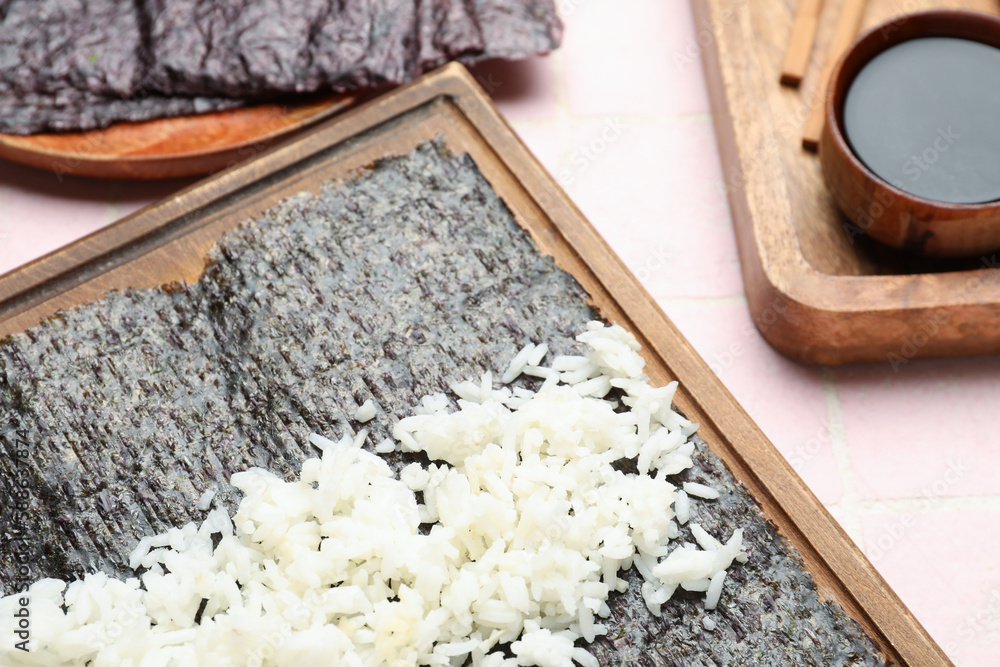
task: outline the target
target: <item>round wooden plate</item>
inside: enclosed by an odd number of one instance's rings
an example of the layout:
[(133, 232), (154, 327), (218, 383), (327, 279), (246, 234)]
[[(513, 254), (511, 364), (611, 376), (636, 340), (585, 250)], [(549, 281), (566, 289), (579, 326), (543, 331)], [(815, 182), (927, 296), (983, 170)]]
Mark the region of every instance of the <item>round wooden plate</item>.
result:
[(24, 136), (0, 134), (0, 158), (63, 174), (122, 179), (162, 179), (208, 174), (254, 156), (276, 139), (307, 127), (344, 109), (357, 98), (349, 95), (327, 95), (287, 104), (271, 103), (225, 111), (131, 123), (120, 123), (102, 130)]

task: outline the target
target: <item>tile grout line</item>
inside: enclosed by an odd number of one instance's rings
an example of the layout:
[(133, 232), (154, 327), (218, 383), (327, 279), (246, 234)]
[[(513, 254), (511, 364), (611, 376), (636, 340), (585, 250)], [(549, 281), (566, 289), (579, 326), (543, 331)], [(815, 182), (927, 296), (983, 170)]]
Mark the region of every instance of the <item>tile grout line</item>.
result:
[[(615, 112), (588, 112), (577, 114), (570, 112), (567, 103), (566, 108), (568, 114), (576, 121), (583, 123), (593, 122), (612, 117), (624, 117), (636, 122), (650, 124), (665, 121), (674, 121), (687, 123), (694, 122), (713, 122), (713, 115), (712, 111), (704, 111), (672, 113), (629, 112), (625, 111)], [(542, 122), (549, 120), (543, 117), (525, 118), (537, 122)]]
[(926, 496), (888, 499), (860, 500), (856, 503), (857, 510), (861, 515), (890, 513), (901, 514), (930, 514), (936, 512), (990, 510), (1000, 510), (1000, 495), (990, 495), (936, 496), (931, 500)]
[(826, 405), (828, 427), (831, 435), (831, 450), (842, 482), (842, 496), (839, 502), (831, 504), (841, 510), (845, 529), (863, 552), (865, 551), (863, 529), (857, 491), (851, 465), (846, 433), (844, 425), (842, 408), (836, 386), (833, 368), (824, 365), (821, 370), (821, 382)]
[(746, 297), (744, 293), (720, 296), (690, 297), (653, 297), (665, 311), (667, 306), (723, 306), (747, 305)]
[(627, 120), (629, 124), (641, 127), (648, 127), (663, 123), (672, 123), (680, 125), (692, 125), (697, 124), (712, 125), (714, 117), (710, 114), (701, 114), (694, 116), (631, 114), (626, 112), (599, 114), (576, 115), (569, 109), (567, 104), (562, 110), (557, 102), (557, 109), (554, 117), (544, 117), (540, 116), (519, 118), (518, 123), (542, 125), (553, 122), (569, 122), (578, 127), (591, 125), (613, 119)]

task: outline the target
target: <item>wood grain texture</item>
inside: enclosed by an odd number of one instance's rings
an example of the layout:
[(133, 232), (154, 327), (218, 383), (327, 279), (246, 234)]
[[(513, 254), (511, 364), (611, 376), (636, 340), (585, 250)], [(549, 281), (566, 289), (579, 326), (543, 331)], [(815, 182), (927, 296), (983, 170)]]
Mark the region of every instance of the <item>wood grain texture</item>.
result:
[[(820, 75), (821, 63), (812, 62), (799, 92), (774, 85), (794, 10), (793, 1), (757, 2), (742, 0), (692, 0), (697, 25), (714, 26), (713, 40), (702, 52), (749, 306), (759, 331), (775, 348), (792, 358), (809, 363), (836, 364), (875, 360), (898, 367), (913, 358), (1000, 353), (1000, 254), (949, 262), (922, 260), (884, 248), (866, 235), (854, 233), (824, 185), (819, 160), (800, 149), (800, 131)], [(869, 0), (862, 22), (863, 30), (898, 16), (899, 4), (890, 0)], [(999, 12), (997, 0), (968, 0), (948, 3), (914, 0), (905, 7), (914, 10), (948, 6)], [(839, 15), (842, 0), (826, 0), (820, 26), (832, 26)], [(833, 30), (820, 28), (815, 48), (823, 53), (830, 48)]]
[(450, 149), (466, 152), (540, 248), (580, 282), (603, 317), (631, 329), (641, 343), (652, 382), (680, 381), (675, 404), (701, 426), (699, 433), (762, 507), (762, 512), (800, 552), (824, 599), (835, 601), (867, 631), (892, 664), (931, 667), (951, 664), (868, 561), (752, 421), (612, 250), (501, 118), (486, 95), (460, 65), (450, 65), (408, 86), (372, 101), (248, 162), (230, 169), (0, 279), (0, 336), (23, 329), (61, 308), (95, 300), (112, 288), (151, 286), (176, 279), (194, 280), (201, 272), (205, 253), (223, 232), (274, 205), (280, 199), (306, 189), (315, 191), (322, 180), (343, 177), (381, 157), (405, 154), (422, 141), (441, 135)]
[(780, 72), (780, 84), (798, 88), (808, 67), (818, 25), (820, 11), (822, 6), (822, 0), (799, 0)]
[(0, 158), (63, 174), (105, 178), (154, 180), (208, 174), (252, 157), (276, 140), (306, 128), (342, 110), (354, 102), (356, 96), (344, 95), (311, 96), (295, 102), (261, 104), (232, 110), (130, 123), (118, 123), (105, 129), (80, 132), (52, 133), (24, 136), (0, 134)]
[(856, 38), (868, 0), (843, 0), (832, 43), (825, 56), (815, 94), (815, 98), (804, 127), (802, 145), (806, 150), (817, 151), (824, 122), (824, 106), (822, 102), (827, 98), (829, 80), (834, 67), (838, 60)]

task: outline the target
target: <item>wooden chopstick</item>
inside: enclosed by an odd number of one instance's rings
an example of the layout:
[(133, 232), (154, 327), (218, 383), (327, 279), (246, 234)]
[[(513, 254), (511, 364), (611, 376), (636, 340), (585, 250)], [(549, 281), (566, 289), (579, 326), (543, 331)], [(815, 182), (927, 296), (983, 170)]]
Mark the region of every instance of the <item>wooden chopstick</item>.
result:
[(804, 77), (809, 61), (818, 25), (819, 16), (822, 5), (822, 0), (799, 0), (781, 69), (780, 84), (792, 87), (798, 87)]
[(802, 142), (803, 149), (813, 152), (817, 150), (824, 122), (824, 114), (828, 83), (834, 66), (841, 55), (853, 42), (859, 29), (866, 5), (866, 0), (844, 0), (836, 29), (836, 33), (820, 76), (805, 127)]

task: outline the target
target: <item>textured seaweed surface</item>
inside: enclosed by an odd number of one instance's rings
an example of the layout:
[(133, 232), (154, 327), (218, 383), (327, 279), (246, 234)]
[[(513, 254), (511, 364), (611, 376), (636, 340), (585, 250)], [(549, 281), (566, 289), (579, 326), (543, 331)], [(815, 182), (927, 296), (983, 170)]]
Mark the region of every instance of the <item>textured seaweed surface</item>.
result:
[[(111, 294), (101, 302), (69, 310), (28, 331), (0, 341), (0, 479), (9, 498), (14, 484), (27, 479), (26, 526), (4, 506), (0, 567), (6, 593), (15, 577), (14, 544), (30, 551), (31, 576), (75, 577), (92, 568), (127, 577), (126, 557), (141, 536), (204, 517), (195, 502), (206, 489), (219, 489), (215, 500), (233, 510), (239, 498), (227, 481), (233, 472), (260, 465), (292, 478), (306, 457), (316, 455), (305, 439), (311, 430), (333, 437), (358, 428), (349, 416), (368, 397), (380, 406), (369, 442), (376, 442), (427, 393), (445, 390), (452, 382), (502, 368), (525, 341), (548, 342), (556, 354), (579, 349), (572, 337), (594, 316), (579, 285), (538, 251), (466, 156), (453, 156), (433, 142), (406, 157), (385, 161), (353, 180), (327, 186), (320, 196), (300, 195), (267, 212), (262, 219), (224, 237), (202, 279), (195, 285)], [(876, 665), (885, 663), (860, 628), (835, 605), (819, 602), (810, 575), (720, 462), (700, 441), (695, 467), (677, 479), (703, 481), (723, 491), (718, 501), (695, 501), (692, 514), (707, 530), (724, 539), (742, 525), (751, 560), (731, 568), (719, 609), (706, 613), (702, 594), (678, 594), (657, 620), (644, 608), (633, 571), (629, 593), (612, 595), (610, 633), (590, 647), (604, 665)], [(718, 624), (714, 632), (704, 631), (701, 621), (707, 614)]]
[(492, 57), (518, 58), (553, 49), (560, 43), (562, 29), (552, 0), (201, 0), (0, 0), (0, 132), (22, 134), (44, 131), (100, 128), (120, 120), (139, 120), (231, 108), (250, 100), (314, 91), (346, 91), (379, 85), (404, 83), (454, 58), (469, 62)]

